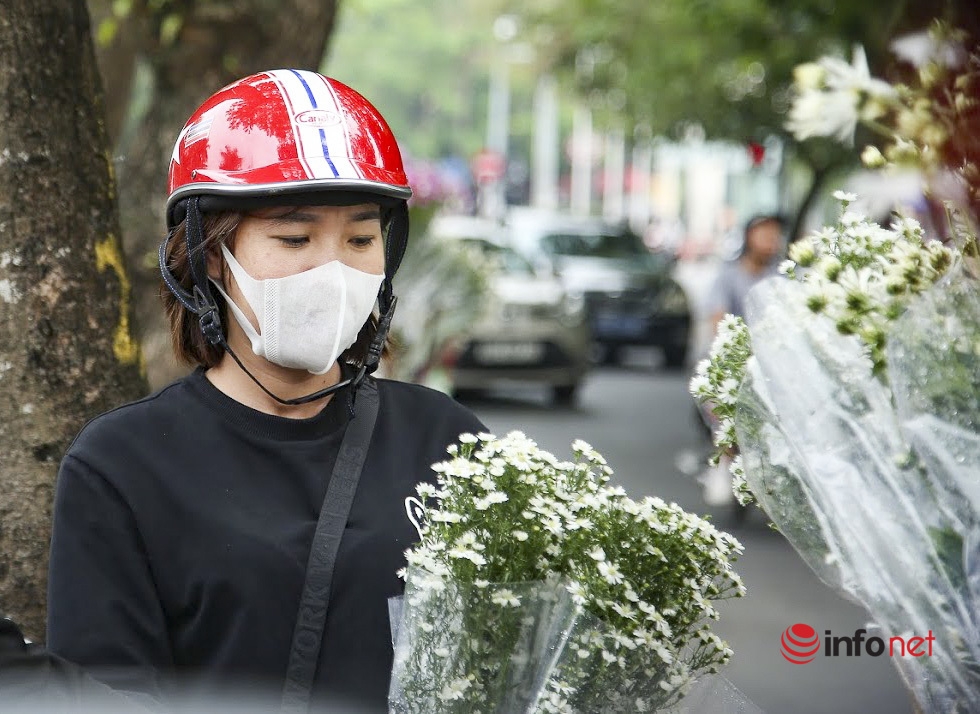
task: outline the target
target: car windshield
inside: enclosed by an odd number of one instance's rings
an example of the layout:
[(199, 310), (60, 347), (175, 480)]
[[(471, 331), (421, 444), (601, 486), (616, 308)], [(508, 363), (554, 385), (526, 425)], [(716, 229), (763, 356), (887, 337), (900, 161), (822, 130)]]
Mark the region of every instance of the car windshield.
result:
[(463, 238), (463, 243), (478, 250), (497, 268), (503, 272), (509, 274), (532, 275), (534, 270), (530, 262), (512, 249), (486, 240), (475, 238)]
[(630, 233), (608, 233), (592, 234), (567, 232), (547, 234), (542, 240), (542, 245), (545, 251), (553, 255), (579, 257), (620, 258), (634, 258), (642, 256), (648, 256), (649, 252), (638, 236)]

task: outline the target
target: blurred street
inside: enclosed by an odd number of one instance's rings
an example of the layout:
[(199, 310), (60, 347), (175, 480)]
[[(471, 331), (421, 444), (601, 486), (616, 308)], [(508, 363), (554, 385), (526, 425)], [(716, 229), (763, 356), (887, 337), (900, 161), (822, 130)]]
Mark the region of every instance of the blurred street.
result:
[[(828, 628), (836, 635), (853, 635), (855, 629), (867, 626), (869, 618), (863, 610), (841, 598), (818, 580), (784, 539), (769, 527), (762, 513), (753, 509), (742, 524), (733, 519), (730, 509), (706, 507), (695, 479), (705, 453), (705, 444), (696, 428), (693, 402), (687, 391), (687, 374), (662, 370), (659, 355), (651, 350), (629, 350), (623, 367), (595, 368), (586, 380), (576, 408), (554, 409), (545, 390), (519, 389), (497, 391), (482, 399), (466, 402), (497, 435), (517, 428), (560, 457), (568, 457), (572, 439), (583, 438), (601, 452), (615, 471), (614, 481), (624, 486), (632, 497), (655, 495), (700, 515), (710, 514), (715, 525), (736, 535), (746, 549), (736, 566), (748, 589), (748, 598), (723, 603), (716, 630), (736, 652), (724, 675), (766, 714), (862, 714), (882, 712), (908, 714), (912, 709), (897, 672), (888, 657), (819, 657), (805, 666), (790, 664), (780, 655), (780, 635), (794, 623), (809, 623), (821, 636)], [(714, 273), (711, 264), (681, 266), (680, 276), (697, 305), (699, 290)]]

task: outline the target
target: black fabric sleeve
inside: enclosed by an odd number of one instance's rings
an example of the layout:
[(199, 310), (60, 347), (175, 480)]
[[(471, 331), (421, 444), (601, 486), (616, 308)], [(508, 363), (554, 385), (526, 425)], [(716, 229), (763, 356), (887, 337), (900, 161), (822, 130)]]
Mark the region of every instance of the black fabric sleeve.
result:
[(0, 619), (0, 700), (4, 714), (39, 714), (43, 712), (70, 712), (74, 714), (151, 714), (154, 710), (142, 707), (132, 699), (91, 678), (80, 668), (46, 651), (39, 645), (28, 643), (14, 623), (8, 619)]
[(55, 493), (48, 589), (47, 650), (86, 669), (90, 674), (116, 689), (137, 694), (137, 699), (164, 699), (158, 673), (173, 667), (166, 620), (132, 510), (115, 486), (69, 453), (61, 464)]

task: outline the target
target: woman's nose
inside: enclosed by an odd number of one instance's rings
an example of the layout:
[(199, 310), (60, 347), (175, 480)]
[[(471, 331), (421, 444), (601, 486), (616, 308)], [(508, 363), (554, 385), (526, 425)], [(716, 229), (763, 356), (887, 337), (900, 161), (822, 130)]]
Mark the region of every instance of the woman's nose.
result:
[(315, 250), (311, 256), (312, 262), (311, 268), (321, 266), (333, 261), (343, 259), (340, 251), (336, 239), (329, 240), (317, 241), (314, 245)]

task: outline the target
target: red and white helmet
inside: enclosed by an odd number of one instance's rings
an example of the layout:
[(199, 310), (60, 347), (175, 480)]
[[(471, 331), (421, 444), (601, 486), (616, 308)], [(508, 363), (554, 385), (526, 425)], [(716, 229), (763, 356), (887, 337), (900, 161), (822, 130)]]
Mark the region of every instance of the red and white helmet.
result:
[(395, 138), (383, 117), (362, 95), (338, 81), (310, 71), (287, 69), (263, 72), (236, 81), (211, 96), (190, 117), (177, 138), (169, 167), (167, 208), (169, 217), (175, 204), (192, 195), (251, 197), (330, 191), (362, 192), (398, 200), (407, 200), (411, 194)]

